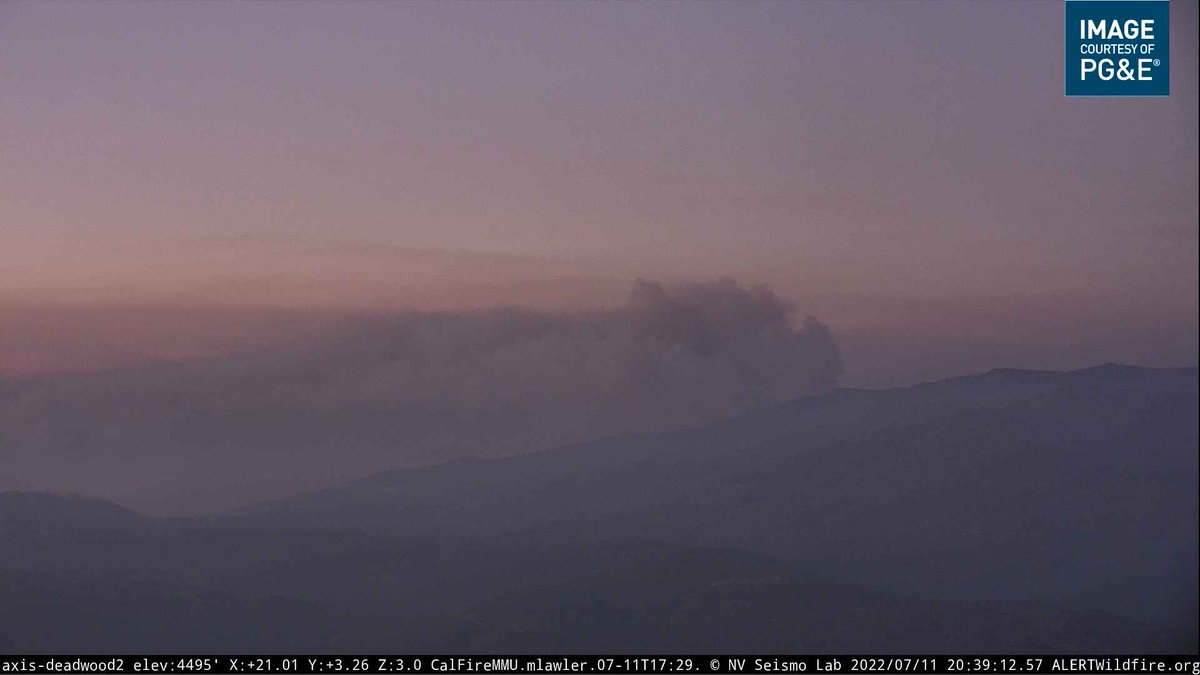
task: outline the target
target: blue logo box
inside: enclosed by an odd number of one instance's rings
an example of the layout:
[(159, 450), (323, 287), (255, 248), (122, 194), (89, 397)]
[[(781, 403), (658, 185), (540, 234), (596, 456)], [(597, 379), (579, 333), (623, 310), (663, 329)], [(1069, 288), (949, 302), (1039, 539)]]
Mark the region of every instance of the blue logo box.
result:
[(1065, 92), (1067, 96), (1169, 96), (1169, 2), (1165, 0), (1065, 0)]

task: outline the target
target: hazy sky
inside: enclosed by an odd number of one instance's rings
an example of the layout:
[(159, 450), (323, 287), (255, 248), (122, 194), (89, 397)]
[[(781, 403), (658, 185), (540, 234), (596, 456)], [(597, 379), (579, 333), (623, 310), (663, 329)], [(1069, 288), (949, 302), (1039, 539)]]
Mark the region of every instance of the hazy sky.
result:
[(0, 9), (0, 373), (30, 373), (217, 352), (315, 330), (337, 312), (402, 308), (457, 308), (506, 303), (572, 308), (620, 302), (632, 279), (711, 279), (725, 275), (769, 285), (835, 330), (845, 355), (847, 384), (883, 385), (999, 366), (1076, 367), (1110, 359), (1157, 366), (1195, 364), (1197, 329), (1197, 3), (1172, 0), (1170, 97), (1066, 99), (1062, 79), (1063, 5), (1047, 2), (430, 3), (5, 3)]

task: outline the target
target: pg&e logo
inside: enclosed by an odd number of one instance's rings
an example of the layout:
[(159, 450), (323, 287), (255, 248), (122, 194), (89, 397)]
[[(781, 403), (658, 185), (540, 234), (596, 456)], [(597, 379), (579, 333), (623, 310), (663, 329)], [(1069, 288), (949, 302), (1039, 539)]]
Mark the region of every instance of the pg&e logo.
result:
[(1169, 0), (1065, 0), (1065, 92), (1067, 96), (1169, 96)]

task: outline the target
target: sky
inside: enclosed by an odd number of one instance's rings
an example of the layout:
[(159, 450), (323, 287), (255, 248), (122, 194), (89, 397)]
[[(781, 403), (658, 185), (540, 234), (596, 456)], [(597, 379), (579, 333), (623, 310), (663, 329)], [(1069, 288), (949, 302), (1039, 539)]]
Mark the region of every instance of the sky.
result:
[(727, 276), (768, 287), (833, 330), (842, 353), (846, 386), (891, 386), (997, 367), (1076, 368), (1111, 360), (1160, 367), (1197, 361), (1197, 3), (1171, 1), (1171, 96), (1164, 98), (1068, 98), (1063, 95), (1063, 2), (867, 2), (7, 3), (0, 5), (0, 301), (0, 374), (30, 375), (226, 353), (318, 335), (349, 316), (415, 309), (456, 311), (504, 304), (570, 311), (622, 304), (633, 280), (710, 281)]

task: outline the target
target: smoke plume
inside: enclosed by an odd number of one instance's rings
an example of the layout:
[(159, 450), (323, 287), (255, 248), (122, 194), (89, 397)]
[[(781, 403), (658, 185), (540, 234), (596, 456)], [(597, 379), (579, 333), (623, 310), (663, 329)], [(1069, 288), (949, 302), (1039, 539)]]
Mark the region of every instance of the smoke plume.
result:
[(401, 466), (463, 457), (510, 455), (597, 437), (688, 426), (834, 386), (842, 364), (831, 331), (812, 317), (797, 320), (790, 306), (764, 286), (746, 287), (727, 280), (671, 286), (637, 280), (624, 307), (576, 313), (546, 313), (514, 307), (466, 313), (409, 313), (378, 318), (317, 342), (276, 351), (167, 367), (23, 383), (0, 399), (9, 475), (26, 479), (14, 487), (47, 486), (116, 498), (152, 509), (224, 506)]

